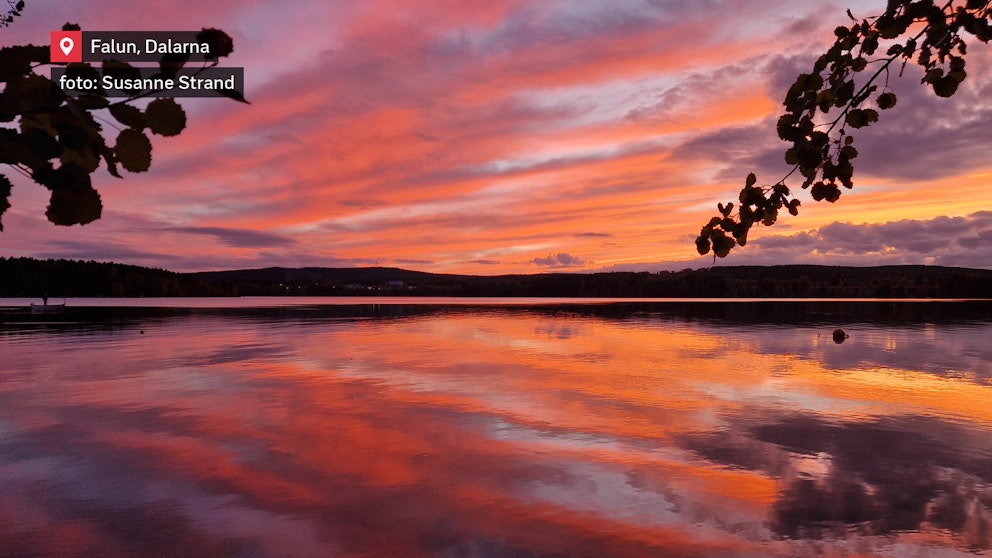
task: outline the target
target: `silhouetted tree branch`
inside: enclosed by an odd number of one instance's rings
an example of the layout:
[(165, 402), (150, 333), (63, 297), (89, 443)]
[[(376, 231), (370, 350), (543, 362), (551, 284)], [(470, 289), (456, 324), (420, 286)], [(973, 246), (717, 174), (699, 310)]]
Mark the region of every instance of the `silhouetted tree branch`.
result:
[(0, 28), (7, 26), (14, 22), (15, 18), (16, 17), (20, 16), (25, 6), (25, 2), (22, 0), (15, 2), (11, 0), (7, 0), (8, 8), (6, 15), (0, 17)]
[[(879, 121), (879, 111), (894, 107), (898, 98), (888, 85), (892, 65), (901, 61), (900, 75), (908, 62), (919, 64), (925, 72), (922, 83), (930, 86), (939, 97), (951, 97), (965, 78), (966, 33), (986, 44), (992, 37), (992, 9), (989, 0), (948, 1), (942, 4), (931, 0), (890, 0), (882, 15), (859, 20), (848, 10), (851, 24), (835, 28), (835, 42), (814, 64), (812, 72), (799, 75), (784, 97), (785, 111), (776, 124), (779, 137), (792, 145), (785, 151), (785, 161), (794, 167), (787, 175), (771, 186), (758, 185), (756, 175), (749, 173), (736, 203), (718, 204), (719, 214), (703, 226), (695, 242), (698, 253), (704, 255), (713, 250), (714, 258), (727, 256), (736, 245), (745, 246), (750, 229), (757, 223), (771, 227), (783, 207), (793, 216), (798, 215), (800, 202), (785, 183), (797, 170), (803, 177), (802, 189), (810, 189), (813, 200), (835, 202), (841, 195), (840, 187), (853, 188), (853, 160), (859, 155), (848, 129), (860, 129)], [(855, 75), (874, 67), (874, 71), (862, 85), (856, 85)], [(883, 55), (879, 56), (882, 41), (890, 41)]]
[[(186, 115), (181, 106), (171, 98), (159, 98), (151, 101), (143, 110), (128, 103), (137, 99), (156, 95), (157, 91), (142, 91), (130, 98), (112, 103), (103, 95), (89, 94), (76, 97), (67, 96), (47, 77), (34, 72), (38, 67), (51, 64), (49, 46), (24, 45), (0, 48), (0, 123), (12, 123), (14, 127), (0, 126), (0, 162), (52, 191), (46, 214), (48, 220), (57, 225), (85, 224), (100, 218), (103, 206), (99, 194), (92, 186), (91, 175), (103, 162), (111, 176), (121, 178), (119, 166), (130, 172), (145, 172), (150, 167), (152, 146), (146, 131), (163, 136), (176, 136), (186, 127)], [(120, 61), (106, 60), (97, 68), (85, 62), (67, 64), (67, 76), (100, 79), (102, 75), (127, 78), (140, 76), (138, 69)], [(196, 35), (197, 41), (211, 44), (211, 67), (233, 51), (233, 41), (222, 30), (204, 29)], [(159, 76), (172, 77), (189, 61), (190, 55), (165, 54), (159, 63)], [(104, 110), (120, 124), (114, 143), (109, 145), (103, 135), (104, 129), (92, 113)], [(8, 209), (11, 181), (0, 173), (0, 217)], [(246, 102), (239, 92), (222, 92), (235, 100)], [(79, 26), (67, 23), (62, 30), (79, 30)], [(19, 13), (25, 3), (19, 2), (11, 8)]]

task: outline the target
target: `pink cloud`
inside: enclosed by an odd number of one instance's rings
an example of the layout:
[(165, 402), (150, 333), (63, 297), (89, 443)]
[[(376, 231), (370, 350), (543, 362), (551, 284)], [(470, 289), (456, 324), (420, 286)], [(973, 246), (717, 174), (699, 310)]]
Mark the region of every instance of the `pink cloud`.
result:
[[(771, 126), (786, 82), (831, 34), (820, 7), (760, 0), (718, 6), (703, 2), (651, 7), (634, 1), (606, 5), (545, 2), (303, 2), (286, 11), (269, 3), (225, 1), (178, 11), (161, 2), (146, 3), (138, 10), (100, 1), (83, 11), (67, 3), (32, 4), (6, 39), (44, 41), (52, 21), (77, 17), (85, 29), (222, 27), (236, 38), (230, 63), (246, 66), (251, 106), (216, 100), (184, 100), (190, 125), (178, 138), (156, 138), (151, 172), (117, 181), (98, 169), (95, 181), (110, 215), (128, 217), (64, 231), (43, 223), (44, 192), (23, 180), (16, 185), (11, 224), (3, 234), (4, 245), (17, 255), (57, 254), (71, 258), (81, 243), (95, 255), (110, 240), (129, 247), (155, 246), (141, 258), (174, 268), (215, 267), (246, 261), (276, 261), (271, 248), (224, 245), (224, 238), (293, 239), (284, 249), (300, 257), (407, 261), (424, 270), (490, 273), (526, 271), (547, 254), (574, 253), (604, 265), (696, 261), (690, 236), (747, 171), (781, 168), (781, 145)], [(983, 155), (992, 141), (974, 119), (956, 108), (967, 102), (982, 114), (981, 90), (967, 91), (924, 135), (910, 160), (957, 163), (940, 167), (942, 174), (989, 169)], [(911, 171), (885, 151), (885, 137), (865, 137), (864, 168), (892, 178)], [(932, 99), (907, 92), (906, 103), (921, 102), (894, 129), (926, 122), (915, 115), (942, 110)], [(199, 235), (204, 243), (191, 247), (181, 234), (161, 235), (156, 229), (234, 231)], [(942, 213), (962, 215), (992, 200), (987, 192), (955, 209), (948, 202)], [(989, 72), (987, 62), (980, 62), (968, 80)], [(579, 231), (600, 231), (612, 237), (575, 236)]]

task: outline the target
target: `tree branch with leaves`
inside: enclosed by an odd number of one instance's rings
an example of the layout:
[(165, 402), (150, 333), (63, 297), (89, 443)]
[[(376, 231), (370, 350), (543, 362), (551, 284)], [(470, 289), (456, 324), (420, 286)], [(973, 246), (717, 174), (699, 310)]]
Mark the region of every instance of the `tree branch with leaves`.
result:
[[(155, 98), (142, 109), (129, 104), (137, 99), (155, 96), (159, 91), (142, 91), (129, 98), (112, 102), (104, 95), (88, 94), (75, 97), (66, 95), (47, 77), (35, 72), (39, 67), (51, 65), (49, 46), (24, 45), (0, 48), (0, 123), (12, 123), (13, 128), (0, 124), (0, 162), (51, 191), (51, 197), (46, 212), (47, 219), (57, 225), (87, 224), (101, 217), (102, 203), (98, 192), (93, 188), (91, 176), (103, 162), (111, 176), (122, 178), (118, 166), (131, 173), (146, 172), (151, 164), (152, 144), (146, 132), (163, 136), (177, 136), (186, 126), (186, 116), (181, 106), (171, 98)], [(84, 62), (67, 64), (66, 75), (100, 79), (101, 75), (128, 78), (140, 77), (139, 69), (121, 61), (105, 60), (98, 68)], [(233, 40), (221, 30), (204, 29), (196, 35), (197, 41), (210, 45), (211, 56), (203, 67), (215, 66), (233, 51)], [(160, 61), (157, 77), (173, 78), (189, 61), (190, 54), (166, 54)], [(8, 209), (12, 183), (5, 175), (0, 174), (0, 217)], [(98, 119), (117, 129), (116, 138), (111, 146), (104, 137), (104, 129)], [(247, 102), (237, 90), (220, 92), (238, 101)], [(80, 30), (78, 25), (66, 24), (62, 30)], [(23, 2), (19, 2), (11, 8), (23, 9)], [(104, 114), (113, 118), (120, 126), (114, 124)]]
[(8, 5), (7, 14), (0, 16), (0, 28), (8, 26), (15, 21), (15, 17), (20, 17), (25, 6), (24, 0), (20, 0), (16, 2), (10, 0), (6, 0)]
[[(746, 244), (749, 231), (755, 224), (774, 225), (782, 209), (798, 216), (800, 201), (785, 182), (797, 172), (804, 178), (801, 187), (809, 190), (814, 201), (836, 202), (841, 197), (842, 188), (853, 189), (854, 161), (858, 154), (851, 131), (869, 126), (879, 120), (880, 112), (895, 107), (898, 98), (889, 86), (889, 78), (897, 65), (900, 76), (908, 63), (918, 64), (924, 71), (922, 82), (941, 97), (952, 97), (966, 76), (967, 37), (987, 44), (992, 36), (992, 0), (977, 0), (936, 2), (932, 0), (889, 0), (886, 10), (880, 15), (859, 20), (848, 10), (850, 24), (836, 27), (834, 44), (817, 59), (811, 72), (799, 75), (784, 97), (785, 113), (777, 120), (778, 137), (791, 145), (785, 152), (785, 161), (794, 167), (782, 179), (769, 186), (759, 185), (755, 173), (749, 173), (736, 203), (718, 204), (718, 213), (701, 230), (695, 242), (698, 253), (705, 256), (712, 250), (714, 257), (726, 257), (735, 246)], [(861, 75), (869, 75), (861, 84), (857, 78)]]

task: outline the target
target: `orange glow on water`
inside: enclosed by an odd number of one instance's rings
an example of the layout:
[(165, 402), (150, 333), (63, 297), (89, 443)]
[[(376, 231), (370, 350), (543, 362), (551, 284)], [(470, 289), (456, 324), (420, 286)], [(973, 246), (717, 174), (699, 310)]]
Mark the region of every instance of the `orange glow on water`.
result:
[[(17, 480), (48, 473), (31, 464), (47, 458), (59, 474), (85, 474), (76, 484), (52, 484), (50, 500), (38, 500), (36, 514), (9, 524), (18, 534), (46, 528), (95, 551), (113, 539), (99, 523), (61, 522), (55, 501), (86, 501), (86, 516), (109, 522), (101, 510), (131, 507), (158, 521), (210, 516), (199, 535), (215, 546), (230, 537), (247, 537), (272, 550), (288, 535), (305, 541), (299, 553), (435, 555), (425, 538), (479, 536), (535, 551), (593, 555), (651, 556), (663, 548), (668, 555), (789, 554), (814, 543), (789, 531), (788, 518), (806, 513), (789, 507), (806, 481), (828, 506), (836, 483), (864, 483), (876, 509), (886, 510), (889, 477), (874, 477), (878, 462), (900, 468), (920, 445), (936, 466), (967, 478), (982, 474), (969, 461), (990, 445), (989, 385), (968, 376), (988, 373), (988, 363), (969, 359), (988, 324), (961, 329), (936, 325), (922, 343), (912, 327), (860, 326), (842, 346), (822, 337), (821, 326), (782, 327), (689, 320), (648, 310), (621, 317), (608, 314), (564, 310), (454, 309), (373, 306), (326, 315), (317, 310), (212, 313), (148, 323), (144, 336), (132, 330), (21, 337), (15, 357), (0, 368), (7, 405), (0, 418), (16, 436), (0, 440), (19, 456), (0, 478), (0, 516), (12, 518), (24, 492)], [(917, 534), (853, 535), (816, 542), (834, 549), (857, 540), (867, 555), (883, 554), (892, 539), (954, 549), (977, 536), (971, 527), (948, 534), (921, 525)], [(848, 441), (861, 437), (892, 445), (877, 455)], [(922, 345), (913, 366), (897, 365), (910, 340)], [(950, 491), (946, 474), (927, 481)], [(309, 526), (335, 533), (330, 538), (314, 537)], [(179, 532), (185, 544), (199, 544), (192, 533)], [(105, 483), (124, 482), (126, 490), (106, 490)], [(938, 492), (926, 506), (944, 505)], [(960, 370), (952, 377), (933, 370)]]

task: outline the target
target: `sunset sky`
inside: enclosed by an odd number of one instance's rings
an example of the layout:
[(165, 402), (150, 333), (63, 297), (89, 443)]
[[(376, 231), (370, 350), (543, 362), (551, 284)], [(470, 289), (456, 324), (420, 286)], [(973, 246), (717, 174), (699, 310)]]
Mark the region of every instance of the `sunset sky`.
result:
[[(393, 266), (425, 271), (482, 274), (699, 268), (714, 265), (711, 257), (698, 257), (692, 241), (719, 202), (733, 201), (748, 171), (769, 185), (789, 172), (774, 127), (786, 89), (831, 41), (833, 28), (848, 21), (845, 8), (860, 18), (881, 12), (885, 1), (827, 3), (811, 0), (611, 0), (442, 0), (133, 2), (28, 0), (23, 17), (0, 32), (0, 45), (47, 44), (49, 33), (69, 20), (90, 31), (223, 29), (234, 38), (235, 50), (224, 65), (245, 67), (247, 105), (221, 99), (183, 99), (189, 126), (179, 137), (155, 137), (151, 171), (115, 179), (101, 167), (93, 176), (104, 203), (103, 218), (87, 226), (55, 227), (44, 218), (49, 192), (8, 169), (2, 170), (15, 184), (0, 236), (0, 256), (95, 259), (189, 271), (277, 266)], [(803, 191), (801, 214), (753, 231), (749, 244), (715, 265), (814, 263), (846, 265), (921, 264), (992, 268), (992, 50), (972, 39), (967, 79), (952, 99), (940, 99), (919, 84), (920, 72), (912, 67), (890, 82), (900, 101), (877, 125), (856, 134), (855, 187), (834, 204), (816, 203)]]

